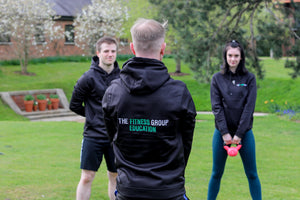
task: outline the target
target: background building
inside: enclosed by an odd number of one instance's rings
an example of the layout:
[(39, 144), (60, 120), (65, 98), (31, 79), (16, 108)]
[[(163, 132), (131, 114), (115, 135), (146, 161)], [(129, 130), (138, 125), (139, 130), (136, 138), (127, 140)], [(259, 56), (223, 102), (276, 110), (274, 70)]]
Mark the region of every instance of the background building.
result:
[[(91, 0), (47, 0), (52, 6), (55, 11), (57, 16), (61, 16), (55, 20), (56, 25), (61, 27), (64, 32), (74, 30), (73, 21), (77, 14), (81, 12), (82, 8), (86, 6), (91, 3)], [(76, 32), (72, 34), (71, 33), (71, 37), (65, 37), (61, 39), (54, 42), (48, 43), (47, 47), (42, 51), (37, 51), (34, 47), (30, 48), (32, 58), (44, 57), (59, 56), (84, 55), (84, 51), (80, 47), (76, 46), (74, 40), (74, 35)], [(8, 36), (4, 36), (0, 34), (0, 60), (6, 60), (17, 59), (17, 58), (14, 52), (15, 45), (13, 43), (13, 39)], [(130, 51), (128, 47), (121, 47), (119, 53), (124, 54), (130, 54)], [(43, 41), (39, 41), (41, 46), (44, 41)], [(43, 34), (42, 32), (39, 34)]]

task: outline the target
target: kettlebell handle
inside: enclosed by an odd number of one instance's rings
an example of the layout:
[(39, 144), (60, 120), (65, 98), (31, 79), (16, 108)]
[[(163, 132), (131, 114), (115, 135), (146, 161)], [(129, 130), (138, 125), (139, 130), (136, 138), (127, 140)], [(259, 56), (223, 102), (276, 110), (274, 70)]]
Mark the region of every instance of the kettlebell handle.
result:
[(238, 153), (238, 152), (242, 146), (240, 142), (236, 147), (230, 147), (224, 143), (224, 148), (227, 152), (228, 155), (233, 157), (237, 155)]
[[(242, 145), (241, 142), (238, 144), (234, 144), (237, 146)], [(229, 146), (227, 145), (226, 145), (225, 141), (223, 144), (225, 146)], [(231, 143), (231, 145), (232, 145), (232, 144)]]

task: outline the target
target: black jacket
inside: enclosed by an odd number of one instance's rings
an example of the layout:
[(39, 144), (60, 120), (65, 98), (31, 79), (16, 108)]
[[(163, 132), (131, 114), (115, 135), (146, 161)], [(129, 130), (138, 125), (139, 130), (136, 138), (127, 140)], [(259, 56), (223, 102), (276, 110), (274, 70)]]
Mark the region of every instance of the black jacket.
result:
[(184, 174), (185, 169), (191, 149), (196, 113), (194, 103), (190, 94), (186, 86), (183, 82), (171, 79), (167, 69), (161, 61), (153, 59), (136, 57), (127, 61), (124, 65), (120, 75), (120, 79), (113, 81), (111, 86), (107, 90), (103, 99), (103, 106), (105, 119), (109, 136), (114, 141), (113, 145), (116, 158), (116, 164), (118, 173), (117, 182), (117, 189), (120, 194), (129, 197), (134, 197), (142, 199), (167, 199), (185, 193), (184, 184), (185, 181)]
[(119, 77), (120, 70), (117, 62), (114, 63), (114, 67), (113, 71), (109, 74), (97, 65), (99, 65), (99, 59), (96, 55), (92, 59), (91, 68), (81, 76), (74, 87), (70, 103), (70, 110), (71, 110), (79, 115), (86, 117), (83, 135), (86, 137), (90, 137), (95, 138), (108, 142), (108, 138), (104, 121), (102, 107), (102, 99), (105, 92), (111, 81)]
[(241, 138), (242, 138), (245, 133), (252, 128), (253, 122), (253, 115), (255, 107), (256, 97), (257, 92), (255, 75), (249, 72), (243, 75), (238, 75), (231, 72), (224, 74), (218, 72), (212, 77), (211, 86), (211, 98), (212, 110), (215, 116), (215, 124), (216, 128), (220, 131), (222, 135), (229, 133), (233, 136), (236, 135)]

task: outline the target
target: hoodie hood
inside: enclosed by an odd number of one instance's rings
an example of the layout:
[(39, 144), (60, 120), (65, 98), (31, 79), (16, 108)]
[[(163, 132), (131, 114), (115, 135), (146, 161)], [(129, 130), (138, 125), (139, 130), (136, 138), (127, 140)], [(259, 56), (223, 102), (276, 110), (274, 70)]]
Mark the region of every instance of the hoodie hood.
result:
[(120, 74), (120, 78), (126, 87), (131, 93), (140, 94), (144, 94), (151, 93), (156, 90), (166, 82), (170, 77), (168, 71), (163, 62), (155, 59), (143, 58), (139, 57), (135, 57), (130, 59), (124, 63), (123, 68)]

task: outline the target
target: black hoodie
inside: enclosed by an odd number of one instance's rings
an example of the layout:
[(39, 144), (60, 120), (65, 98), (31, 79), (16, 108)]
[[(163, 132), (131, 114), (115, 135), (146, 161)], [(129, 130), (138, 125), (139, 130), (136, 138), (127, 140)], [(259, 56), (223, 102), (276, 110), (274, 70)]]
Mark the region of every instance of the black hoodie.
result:
[(243, 137), (246, 132), (252, 128), (253, 122), (253, 115), (255, 107), (257, 89), (256, 88), (256, 80), (254, 74), (248, 72), (242, 75), (234, 74), (230, 71), (227, 73), (223, 74), (219, 72), (215, 74), (212, 78), (211, 87), (211, 98), (212, 110), (215, 116), (215, 124), (216, 128), (220, 131), (222, 135), (229, 133), (233, 136), (236, 135), (241, 138)]
[(89, 70), (82, 75), (78, 80), (74, 88), (71, 99), (70, 104), (70, 110), (71, 110), (79, 115), (86, 117), (83, 135), (89, 138), (95, 138), (99, 139), (103, 142), (108, 142), (108, 138), (104, 121), (102, 107), (102, 99), (105, 92), (111, 81), (119, 77), (120, 70), (116, 61), (114, 64), (114, 70), (109, 74), (97, 65), (99, 65), (99, 58), (96, 56), (94, 56)]
[(106, 92), (103, 99), (103, 107), (106, 125), (110, 139), (114, 141), (113, 145), (116, 158), (116, 164), (118, 173), (117, 182), (117, 189), (120, 194), (130, 198), (151, 199), (167, 199), (185, 194), (184, 183), (185, 183), (184, 174), (191, 148), (196, 114), (194, 103), (190, 94), (186, 86), (183, 82), (171, 79), (167, 69), (161, 61), (153, 59), (136, 57), (129, 60), (124, 64), (120, 75), (120, 79), (114, 80)]

